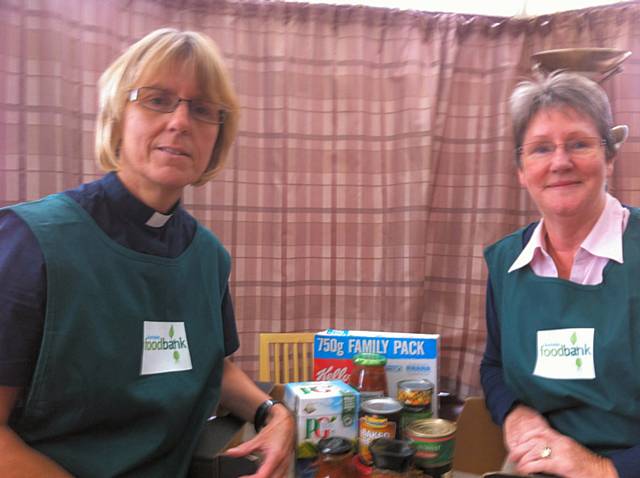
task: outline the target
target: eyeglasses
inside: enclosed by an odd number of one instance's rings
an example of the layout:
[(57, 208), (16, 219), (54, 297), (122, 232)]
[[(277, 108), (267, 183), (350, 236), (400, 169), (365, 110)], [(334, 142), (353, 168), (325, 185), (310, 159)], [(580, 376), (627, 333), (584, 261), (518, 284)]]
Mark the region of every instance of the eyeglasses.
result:
[(538, 141), (525, 144), (517, 148), (517, 152), (525, 158), (533, 160), (547, 160), (553, 157), (558, 147), (562, 146), (566, 154), (573, 158), (584, 158), (592, 156), (598, 151), (600, 147), (606, 144), (605, 140), (598, 137), (580, 137), (561, 143), (554, 143), (550, 141)]
[(224, 105), (204, 100), (196, 99), (184, 99), (168, 91), (162, 89), (150, 87), (140, 87), (130, 91), (128, 100), (132, 102), (137, 102), (142, 106), (150, 110), (163, 113), (170, 113), (175, 111), (181, 102), (187, 103), (190, 115), (196, 120), (212, 124), (223, 124), (229, 112)]

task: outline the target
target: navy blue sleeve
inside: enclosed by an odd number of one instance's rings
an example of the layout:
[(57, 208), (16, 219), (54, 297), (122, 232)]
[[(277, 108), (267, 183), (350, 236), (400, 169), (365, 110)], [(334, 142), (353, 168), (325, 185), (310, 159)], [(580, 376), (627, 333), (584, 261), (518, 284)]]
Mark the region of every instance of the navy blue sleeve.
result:
[(500, 323), (495, 306), (491, 281), (490, 277), (487, 284), (486, 303), (486, 317), (487, 337), (485, 350), (480, 367), (481, 382), (487, 407), (495, 423), (502, 426), (507, 414), (518, 402), (517, 398), (509, 389), (504, 380), (501, 352)]
[(228, 284), (222, 301), (222, 312), (223, 326), (224, 342), (225, 356), (228, 356), (234, 353), (239, 347), (239, 343), (232, 300), (229, 290)]
[(620, 478), (640, 478), (640, 444), (626, 450), (615, 453), (610, 456), (612, 460)]
[(31, 379), (36, 362), (42, 336), (45, 312), (46, 284), (46, 273), (43, 256), (39, 245), (31, 230), (22, 219), (12, 211), (5, 209), (0, 212), (0, 385), (9, 386), (27, 386)]

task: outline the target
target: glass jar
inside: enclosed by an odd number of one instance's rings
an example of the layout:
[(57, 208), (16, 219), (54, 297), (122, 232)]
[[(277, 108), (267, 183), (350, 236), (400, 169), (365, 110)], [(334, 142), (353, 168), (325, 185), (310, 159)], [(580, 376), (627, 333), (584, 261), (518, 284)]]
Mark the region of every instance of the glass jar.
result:
[(384, 438), (379, 438), (374, 440), (370, 444), (370, 449), (373, 459), (373, 469), (372, 478), (410, 478), (411, 468), (416, 451), (415, 447), (407, 441)]
[(383, 397), (388, 395), (388, 390), (386, 377), (385, 366), (387, 361), (384, 355), (373, 353), (361, 353), (355, 355), (352, 360), (354, 366), (352, 370), (349, 384), (360, 392), (362, 402), (370, 399)]
[(319, 454), (317, 462), (317, 470), (314, 478), (353, 478), (354, 473), (352, 464), (353, 454), (353, 447), (351, 441), (342, 437), (331, 437), (320, 440), (317, 445)]

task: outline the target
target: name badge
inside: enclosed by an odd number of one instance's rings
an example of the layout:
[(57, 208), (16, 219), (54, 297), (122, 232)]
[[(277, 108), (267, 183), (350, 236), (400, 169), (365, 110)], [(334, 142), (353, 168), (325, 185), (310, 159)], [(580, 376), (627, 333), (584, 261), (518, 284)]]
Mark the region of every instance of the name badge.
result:
[(141, 375), (145, 375), (190, 370), (192, 366), (184, 322), (167, 322), (145, 321), (143, 333)]
[(567, 329), (543, 330), (537, 332), (537, 357), (533, 375), (551, 379), (595, 379), (594, 356), (594, 328), (568, 328)]

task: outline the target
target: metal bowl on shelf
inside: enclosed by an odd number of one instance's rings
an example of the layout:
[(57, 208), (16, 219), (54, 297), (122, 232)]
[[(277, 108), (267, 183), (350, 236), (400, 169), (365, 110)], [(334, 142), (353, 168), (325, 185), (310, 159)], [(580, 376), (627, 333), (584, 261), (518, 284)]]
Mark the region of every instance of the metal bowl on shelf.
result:
[(534, 64), (533, 71), (539, 71), (545, 75), (557, 70), (568, 70), (585, 75), (595, 81), (600, 82), (612, 75), (621, 71), (620, 65), (631, 55), (631, 51), (608, 48), (568, 48), (564, 49), (557, 49), (538, 52), (532, 55), (532, 60)]

